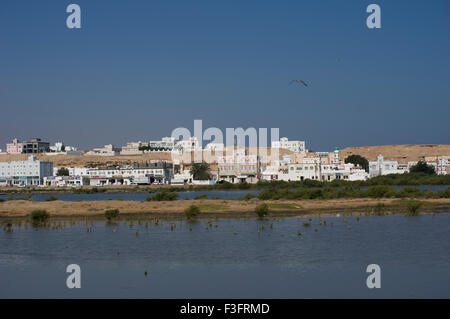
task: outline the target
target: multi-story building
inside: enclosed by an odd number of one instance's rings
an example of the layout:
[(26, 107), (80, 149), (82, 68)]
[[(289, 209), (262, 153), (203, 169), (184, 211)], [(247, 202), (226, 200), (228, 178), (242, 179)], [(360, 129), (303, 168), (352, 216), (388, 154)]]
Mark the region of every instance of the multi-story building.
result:
[(300, 153), (305, 153), (306, 151), (305, 145), (305, 141), (289, 141), (287, 137), (283, 137), (278, 141), (272, 141), (271, 144), (272, 148), (280, 148), (287, 149), (293, 152)]
[(246, 153), (245, 149), (238, 149), (230, 155), (219, 156), (217, 160), (218, 164), (218, 179), (233, 183), (246, 182), (251, 183), (255, 183), (258, 181), (260, 173), (260, 166), (259, 155), (247, 154)]
[(47, 152), (50, 148), (50, 143), (46, 142), (44, 142), (39, 138), (33, 138), (28, 141), (22, 143), (23, 145), (23, 153), (27, 154), (31, 154), (42, 153)]
[(27, 161), (0, 162), (0, 184), (4, 185), (24, 187), (25, 186), (32, 186), (43, 185), (43, 177), (53, 176), (53, 163), (51, 162), (41, 161), (37, 160), (35, 156), (30, 156)]
[(13, 139), (12, 143), (10, 143), (6, 144), (6, 153), (11, 154), (21, 154), (23, 151), (23, 144), (16, 138), (14, 139)]
[(114, 184), (129, 184), (133, 183), (138, 184), (151, 184), (156, 183), (160, 184), (169, 183), (173, 176), (173, 165), (163, 161), (154, 161), (156, 162), (144, 163), (137, 163), (123, 167), (114, 167), (94, 168), (88, 169), (87, 173), (91, 181), (91, 185), (100, 186)]
[(283, 170), (279, 177), (280, 180), (295, 181), (302, 181), (307, 179), (316, 180), (320, 180), (321, 176), (320, 170), (321, 166), (320, 165), (320, 157), (304, 157), (302, 163), (287, 164), (287, 171)]

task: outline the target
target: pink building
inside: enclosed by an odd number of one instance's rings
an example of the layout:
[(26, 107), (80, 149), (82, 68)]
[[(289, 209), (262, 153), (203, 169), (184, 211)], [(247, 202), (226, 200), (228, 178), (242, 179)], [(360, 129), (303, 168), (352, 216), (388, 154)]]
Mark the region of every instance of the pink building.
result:
[(18, 139), (14, 139), (12, 143), (10, 143), (6, 144), (6, 152), (10, 154), (21, 154), (23, 150), (23, 145), (24, 144), (20, 143)]

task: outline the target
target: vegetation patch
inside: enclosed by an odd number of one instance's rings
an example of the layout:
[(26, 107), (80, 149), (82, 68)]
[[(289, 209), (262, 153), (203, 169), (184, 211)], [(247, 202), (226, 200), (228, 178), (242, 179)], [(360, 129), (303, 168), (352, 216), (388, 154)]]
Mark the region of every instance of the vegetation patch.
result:
[(300, 205), (293, 204), (287, 203), (270, 203), (268, 205), (270, 209), (300, 209), (303, 207)]
[(195, 200), (197, 200), (208, 199), (208, 195), (206, 194), (201, 194), (203, 195), (198, 195), (193, 198)]
[(57, 201), (58, 199), (58, 198), (52, 195), (52, 196), (49, 197), (45, 200), (48, 201)]
[(33, 223), (36, 224), (44, 223), (50, 217), (49, 213), (45, 210), (33, 210), (30, 214), (30, 218)]
[(118, 217), (120, 212), (119, 213), (119, 209), (109, 209), (105, 211), (105, 215), (106, 219), (111, 220)]
[(146, 198), (147, 201), (173, 201), (177, 199), (178, 198), (178, 194), (174, 192), (171, 192), (166, 190), (163, 190), (159, 191), (155, 194)]
[(254, 210), (257, 215), (261, 218), (267, 215), (269, 211), (269, 206), (267, 204), (263, 203), (258, 205), (257, 205)]
[(202, 205), (198, 205), (198, 206), (201, 211), (214, 210), (224, 210), (228, 208), (228, 207), (224, 205), (214, 204), (200, 204)]
[(201, 211), (200, 207), (195, 205), (192, 205), (190, 206), (184, 210), (185, 215), (188, 219), (195, 218)]

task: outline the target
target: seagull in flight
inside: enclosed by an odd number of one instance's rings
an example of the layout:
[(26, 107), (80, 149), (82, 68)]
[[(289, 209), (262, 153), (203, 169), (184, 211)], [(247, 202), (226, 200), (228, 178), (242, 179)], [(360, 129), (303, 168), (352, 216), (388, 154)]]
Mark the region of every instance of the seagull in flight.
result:
[(308, 85), (305, 81), (301, 80), (293, 80), (288, 84), (290, 85), (295, 82), (298, 83), (303, 84), (306, 88)]

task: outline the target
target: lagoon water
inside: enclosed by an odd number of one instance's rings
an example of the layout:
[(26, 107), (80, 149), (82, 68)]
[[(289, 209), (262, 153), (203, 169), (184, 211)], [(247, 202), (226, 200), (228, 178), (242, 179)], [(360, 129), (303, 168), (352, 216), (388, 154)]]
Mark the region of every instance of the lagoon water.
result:
[[(101, 193), (90, 194), (54, 193), (47, 192), (45, 193), (34, 193), (30, 195), (24, 194), (13, 194), (13, 199), (28, 198), (34, 201), (44, 201), (51, 196), (53, 196), (64, 201), (81, 201), (118, 200), (141, 201), (145, 201), (147, 197), (155, 195), (145, 192)], [(261, 190), (253, 190), (214, 190), (178, 192), (178, 200), (190, 199), (194, 199), (194, 197), (202, 195), (207, 195), (209, 199), (219, 198), (222, 199), (237, 199), (249, 193), (257, 196)], [(415, 187), (422, 191), (426, 189), (434, 191), (443, 190), (447, 189), (448, 185), (424, 185)], [(11, 195), (0, 195), (0, 198), (7, 199)], [(402, 189), (404, 186), (396, 186), (395, 189)], [(364, 187), (361, 189), (365, 189), (368, 187)]]
[[(450, 213), (406, 217), (401, 215), (361, 217), (323, 217), (327, 225), (320, 225), (318, 217), (312, 218), (311, 227), (301, 225), (307, 218), (288, 218), (262, 221), (255, 219), (231, 219), (211, 220), (211, 227), (206, 219), (191, 223), (184, 221), (160, 221), (158, 227), (153, 224), (122, 222), (115, 226), (99, 222), (86, 226), (83, 222), (57, 230), (15, 227), (13, 232), (0, 231), (0, 298), (30, 297), (35, 298), (109, 298), (302, 298), (450, 298)], [(381, 289), (368, 289), (366, 285), (366, 266), (377, 263), (381, 268)], [(66, 288), (66, 267), (69, 263), (81, 266), (81, 289)], [(92, 227), (92, 232), (86, 232), (87, 227)]]

